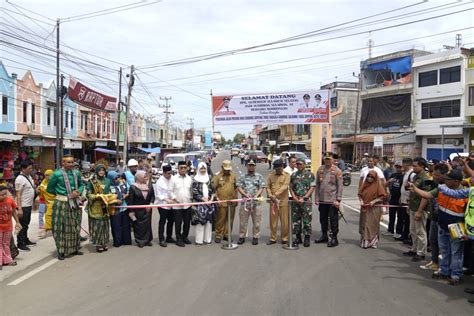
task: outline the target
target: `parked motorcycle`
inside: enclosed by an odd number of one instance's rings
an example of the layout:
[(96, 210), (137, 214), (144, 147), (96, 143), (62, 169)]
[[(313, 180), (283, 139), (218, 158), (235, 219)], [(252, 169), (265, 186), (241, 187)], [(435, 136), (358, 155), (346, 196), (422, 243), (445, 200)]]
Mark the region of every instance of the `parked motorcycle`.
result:
[(343, 172), (343, 185), (345, 186), (349, 186), (351, 183), (351, 168), (346, 168)]

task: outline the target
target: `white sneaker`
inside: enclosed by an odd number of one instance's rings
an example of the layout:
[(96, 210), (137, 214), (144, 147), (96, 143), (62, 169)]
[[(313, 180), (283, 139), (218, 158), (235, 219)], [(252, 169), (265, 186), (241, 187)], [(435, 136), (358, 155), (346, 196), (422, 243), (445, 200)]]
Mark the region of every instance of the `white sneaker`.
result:
[(393, 236), (393, 238), (400, 238), (401, 236), (401, 234), (394, 233)]

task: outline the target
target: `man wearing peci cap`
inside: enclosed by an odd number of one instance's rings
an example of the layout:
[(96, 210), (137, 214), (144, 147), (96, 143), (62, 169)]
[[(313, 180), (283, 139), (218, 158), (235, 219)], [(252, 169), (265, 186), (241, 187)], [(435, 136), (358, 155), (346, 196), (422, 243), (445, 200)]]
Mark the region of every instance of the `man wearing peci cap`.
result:
[[(218, 201), (236, 199), (237, 197), (237, 192), (236, 177), (232, 170), (231, 161), (227, 160), (223, 160), (221, 168), (221, 171), (216, 174), (212, 179), (212, 185), (216, 193), (216, 197)], [(215, 242), (220, 243), (222, 239), (227, 240), (228, 231), (227, 229), (229, 219), (232, 228), (235, 214), (235, 203), (229, 202), (223, 202), (218, 204), (218, 208), (215, 228)], [(229, 203), (231, 216), (228, 219), (228, 205)]]
[[(315, 205), (319, 205), (321, 232), (322, 230), (322, 235), (319, 239), (315, 240), (315, 243), (323, 243), (327, 242), (327, 247), (336, 247), (338, 244), (337, 236), (339, 228), (338, 224), (340, 203), (342, 198), (343, 185), (342, 176), (342, 172), (338, 167), (333, 164), (333, 158), (330, 153), (327, 153), (324, 158), (324, 165), (319, 168), (316, 174), (315, 201)], [(330, 233), (328, 239), (328, 223), (330, 223)]]
[(267, 244), (268, 245), (276, 244), (277, 236), (277, 232), (278, 220), (280, 220), (281, 226), (281, 240), (283, 244), (288, 243), (288, 232), (289, 228), (288, 224), (288, 211), (289, 195), (288, 191), (290, 180), (290, 175), (283, 170), (284, 163), (280, 158), (273, 162), (274, 171), (271, 172), (267, 180), (267, 194), (270, 200), (270, 219), (271, 237)]
[[(253, 229), (253, 236), (252, 245), (257, 245), (260, 234), (260, 226), (262, 217), (262, 213), (259, 201), (251, 200), (241, 202), (240, 214), (240, 224), (238, 244), (243, 244), (245, 241), (245, 236), (247, 231), (249, 215), (252, 219)], [(255, 172), (256, 164), (254, 160), (250, 160), (247, 164), (247, 174), (241, 176), (237, 182), (237, 188), (243, 199), (250, 198), (259, 198), (265, 188), (265, 182), (263, 176), (260, 174)]]
[[(169, 164), (162, 167), (163, 174), (153, 186), (155, 194), (155, 199), (154, 204), (159, 204), (158, 210), (160, 215), (158, 230), (159, 239), (159, 243), (161, 247), (167, 247), (167, 243), (175, 243), (176, 241), (172, 238), (174, 219), (174, 210), (170, 207), (164, 206), (167, 204), (171, 204), (175, 203), (175, 196), (173, 192), (173, 185), (172, 168)], [(166, 224), (166, 240), (164, 234)]]
[[(173, 178), (173, 195), (177, 203), (184, 204), (192, 202), (192, 178), (187, 173), (188, 169), (186, 161), (178, 161), (178, 173)], [(189, 235), (192, 210), (191, 206), (174, 206), (175, 223), (176, 245), (183, 248), (186, 244), (191, 244), (191, 242), (188, 238)]]
[(292, 208), (292, 218), (294, 229), (293, 229), (296, 236), (294, 243), (297, 244), (302, 242), (301, 234), (304, 233), (304, 247), (310, 247), (311, 225), (312, 219), (311, 196), (314, 191), (316, 183), (314, 175), (309, 171), (305, 169), (305, 160), (301, 158), (296, 161), (297, 171), (291, 175), (290, 184), (290, 192), (293, 199)]
[(303, 97), (303, 100), (305, 104), (306, 108), (310, 107), (309, 106), (309, 103), (311, 98), (309, 94), (305, 94)]
[(322, 102), (322, 98), (320, 94), (316, 94), (315, 97), (315, 103), (316, 103), (314, 107), (317, 109), (324, 109), (326, 107), (324, 103)]

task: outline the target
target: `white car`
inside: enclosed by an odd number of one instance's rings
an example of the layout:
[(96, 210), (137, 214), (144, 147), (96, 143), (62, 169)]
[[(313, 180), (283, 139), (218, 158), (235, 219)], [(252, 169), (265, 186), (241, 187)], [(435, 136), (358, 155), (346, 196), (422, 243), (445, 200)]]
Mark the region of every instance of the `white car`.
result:
[(273, 157), (273, 161), (279, 159), (283, 160), (284, 163), (288, 163), (287, 162), (288, 157), (293, 156), (294, 156), (298, 159), (302, 158), (306, 160), (305, 161), (306, 165), (311, 165), (311, 160), (307, 157), (305, 153), (301, 152), (293, 151), (285, 151), (281, 153), (280, 156), (275, 156)]

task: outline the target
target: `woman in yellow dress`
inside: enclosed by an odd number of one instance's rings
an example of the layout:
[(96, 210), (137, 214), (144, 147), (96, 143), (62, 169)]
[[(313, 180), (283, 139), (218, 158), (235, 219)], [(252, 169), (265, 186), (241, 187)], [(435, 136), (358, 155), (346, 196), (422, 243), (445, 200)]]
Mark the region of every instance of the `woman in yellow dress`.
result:
[[(49, 169), (45, 171), (44, 176), (45, 176), (39, 187), (39, 195), (40, 201), (43, 201), (46, 206), (46, 211), (44, 214), (44, 224), (43, 228), (40, 232), (39, 237), (44, 239), (47, 235), (47, 232), (52, 230), (52, 207), (55, 199), (55, 195), (47, 192), (47, 188), (49, 181), (50, 176), (53, 174), (53, 170)], [(42, 217), (41, 211), (39, 217)], [(41, 219), (40, 222), (41, 224)]]

